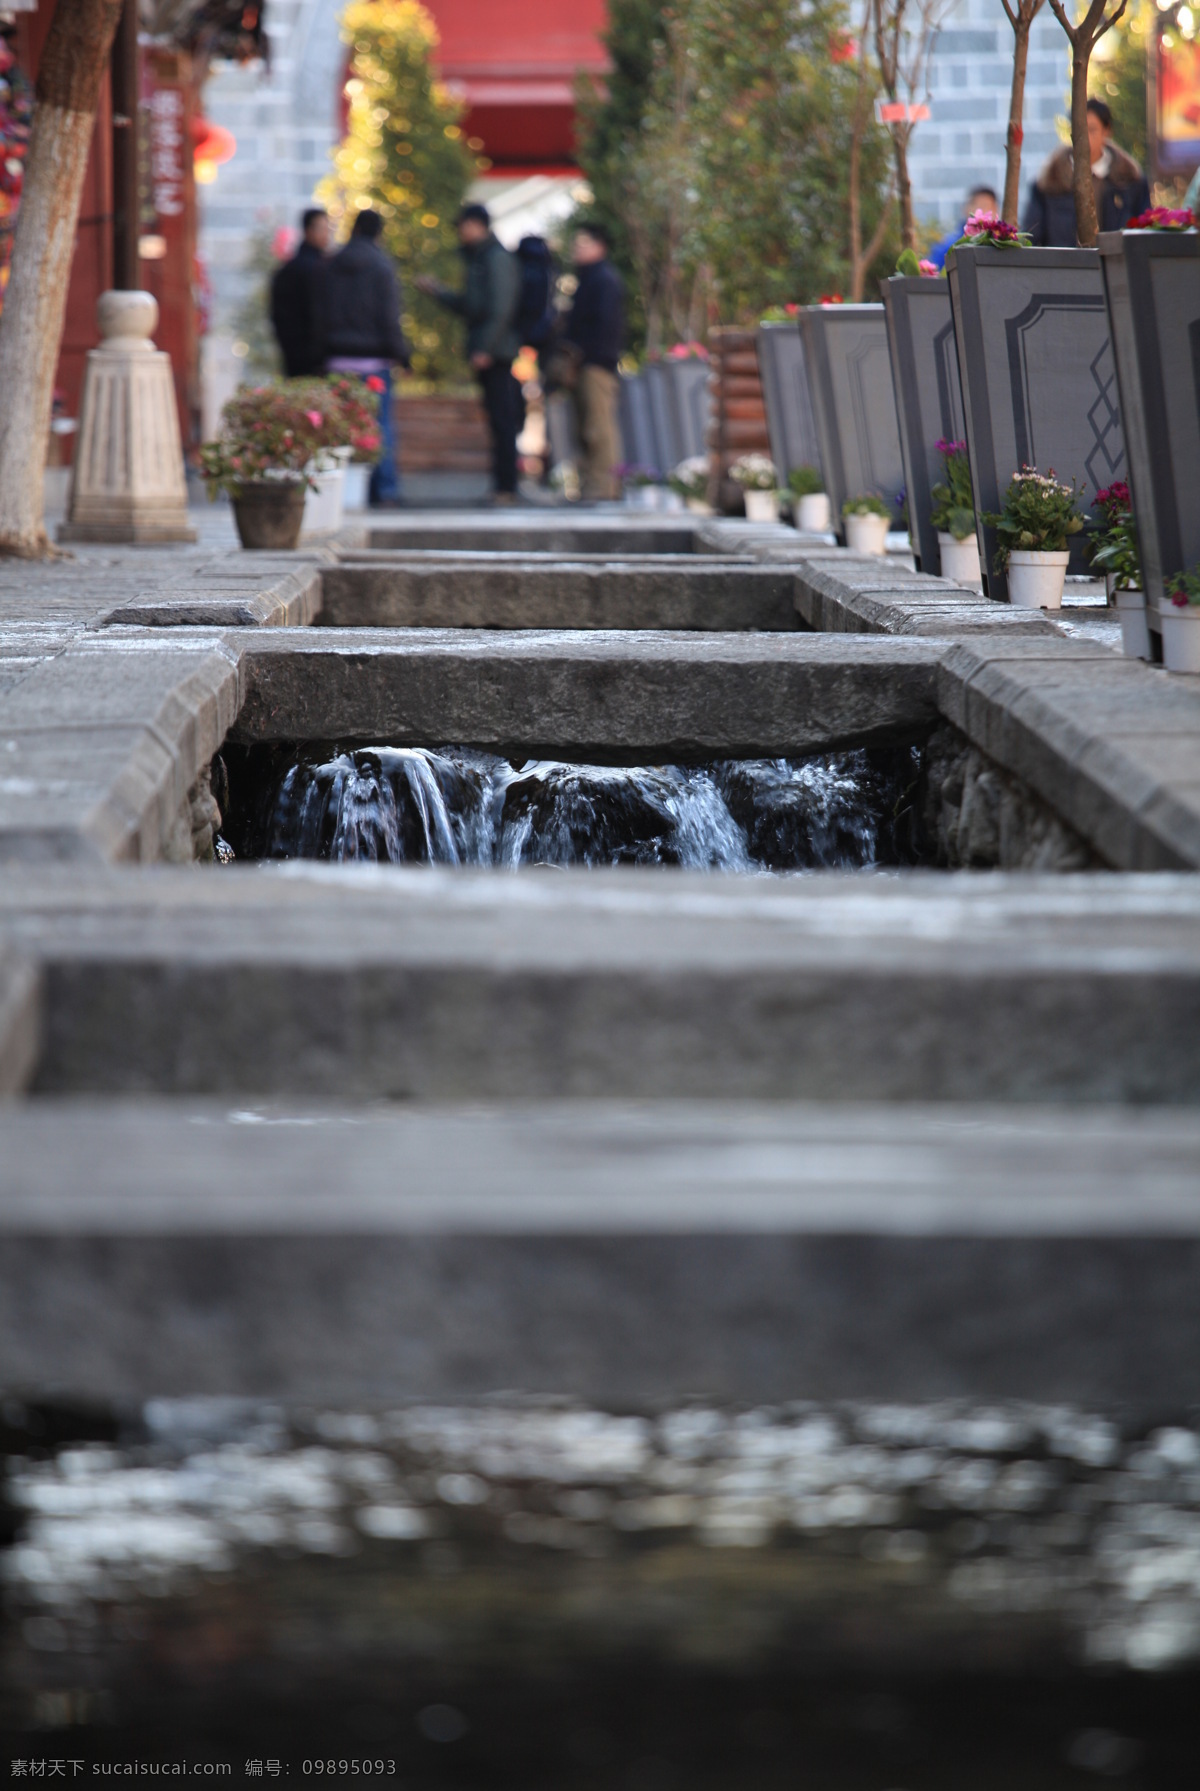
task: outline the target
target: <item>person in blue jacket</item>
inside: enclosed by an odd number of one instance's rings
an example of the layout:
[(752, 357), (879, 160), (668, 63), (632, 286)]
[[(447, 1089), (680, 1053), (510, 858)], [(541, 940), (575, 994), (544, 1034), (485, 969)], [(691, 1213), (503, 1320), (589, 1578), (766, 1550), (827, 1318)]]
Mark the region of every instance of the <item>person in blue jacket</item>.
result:
[(992, 213), (999, 213), (999, 199), (994, 190), (984, 184), (970, 188), (966, 197), (964, 215), (956, 227), (930, 249), (928, 259), (939, 271), (943, 269), (949, 249), (963, 237), (967, 218), (980, 210)]

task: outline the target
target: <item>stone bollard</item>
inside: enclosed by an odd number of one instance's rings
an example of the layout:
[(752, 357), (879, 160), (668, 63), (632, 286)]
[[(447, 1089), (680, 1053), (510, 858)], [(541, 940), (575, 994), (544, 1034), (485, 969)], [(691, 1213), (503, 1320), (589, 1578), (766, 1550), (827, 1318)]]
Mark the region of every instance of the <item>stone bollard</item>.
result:
[(171, 360), (150, 339), (158, 321), (158, 305), (152, 294), (139, 291), (111, 291), (101, 295), (96, 309), (102, 344), (88, 353), (66, 523), (59, 530), (59, 540), (145, 543), (194, 541), (197, 537), (188, 520), (186, 482)]

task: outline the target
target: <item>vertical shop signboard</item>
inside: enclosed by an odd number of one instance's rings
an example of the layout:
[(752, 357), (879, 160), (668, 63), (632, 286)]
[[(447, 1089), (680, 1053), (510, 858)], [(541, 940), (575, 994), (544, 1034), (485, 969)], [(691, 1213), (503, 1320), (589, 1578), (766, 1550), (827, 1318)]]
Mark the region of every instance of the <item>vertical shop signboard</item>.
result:
[(145, 51), (142, 73), (142, 133), (146, 148), (144, 226), (140, 241), (141, 271), (144, 286), (156, 296), (160, 314), (155, 344), (171, 356), (185, 450), (197, 439), (198, 399), (198, 347), (194, 293), (196, 246), (196, 205), (192, 156), (197, 99), (190, 56), (172, 49), (150, 46)]

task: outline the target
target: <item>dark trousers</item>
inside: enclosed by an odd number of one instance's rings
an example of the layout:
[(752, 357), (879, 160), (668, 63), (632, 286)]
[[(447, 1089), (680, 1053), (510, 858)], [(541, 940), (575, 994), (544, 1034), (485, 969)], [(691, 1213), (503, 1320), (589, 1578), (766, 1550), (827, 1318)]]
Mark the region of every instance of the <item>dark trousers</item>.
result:
[(518, 421), (516, 399), (516, 385), (512, 376), (511, 362), (496, 361), (477, 374), (492, 440), (493, 468), (493, 483), (496, 493), (515, 494), (517, 490), (517, 447)]

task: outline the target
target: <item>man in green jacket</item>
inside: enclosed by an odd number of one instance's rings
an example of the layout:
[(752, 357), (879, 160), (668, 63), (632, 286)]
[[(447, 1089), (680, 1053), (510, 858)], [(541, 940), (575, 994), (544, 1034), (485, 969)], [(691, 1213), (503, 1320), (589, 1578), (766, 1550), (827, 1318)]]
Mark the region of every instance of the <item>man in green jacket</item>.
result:
[(465, 285), (458, 293), (426, 275), (417, 279), (416, 286), (465, 319), (467, 327), (466, 354), (481, 390), (492, 439), (494, 496), (498, 503), (513, 503), (517, 492), (517, 389), (511, 366), (520, 348), (515, 322), (520, 296), (520, 273), (516, 260), (492, 234), (489, 213), (482, 204), (465, 204), (459, 212), (456, 230), (465, 267)]

